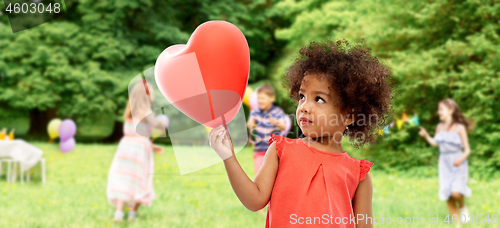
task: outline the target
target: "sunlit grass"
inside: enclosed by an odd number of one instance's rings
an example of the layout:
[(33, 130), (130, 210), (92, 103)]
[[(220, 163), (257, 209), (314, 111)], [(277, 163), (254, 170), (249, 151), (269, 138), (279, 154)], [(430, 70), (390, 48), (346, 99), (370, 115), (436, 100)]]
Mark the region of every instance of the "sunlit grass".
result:
[[(114, 209), (107, 203), (106, 190), (108, 170), (117, 145), (89, 144), (78, 144), (74, 151), (64, 155), (59, 152), (57, 144), (35, 143), (34, 145), (45, 150), (44, 156), (47, 161), (47, 184), (40, 184), (38, 170), (34, 174), (34, 180), (28, 184), (6, 184), (4, 176), (0, 182), (0, 227), (264, 227), (265, 215), (247, 210), (238, 200), (231, 188), (222, 163), (187, 175), (180, 175), (172, 148), (167, 146), (163, 155), (155, 156), (156, 174), (154, 180), (156, 199), (151, 207), (142, 207), (139, 212), (140, 219), (132, 223), (113, 224), (111, 220)], [(375, 171), (371, 172), (373, 183), (373, 207), (374, 217), (391, 217), (395, 224), (397, 217), (422, 217), (423, 225), (381, 224), (375, 227), (452, 227), (443, 222), (448, 212), (445, 202), (439, 201), (437, 196), (438, 184), (437, 175), (427, 178), (412, 177), (403, 173), (383, 173)], [(473, 197), (465, 199), (471, 214), (482, 214), (484, 220), (489, 213), (491, 219), (493, 214), (500, 214), (500, 181), (484, 182), (470, 180), (469, 185), (473, 192)], [(237, 154), (238, 158), (244, 169), (253, 180), (252, 150), (248, 148)], [(439, 216), (439, 225), (428, 224), (428, 216)], [(492, 223), (483, 225), (467, 225), (471, 227), (496, 227)]]

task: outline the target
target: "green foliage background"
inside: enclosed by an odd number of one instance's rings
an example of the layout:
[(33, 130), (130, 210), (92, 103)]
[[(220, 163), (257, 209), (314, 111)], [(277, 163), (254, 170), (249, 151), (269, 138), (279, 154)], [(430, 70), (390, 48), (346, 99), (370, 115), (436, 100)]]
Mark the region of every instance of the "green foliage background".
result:
[[(312, 40), (321, 40), (332, 37), (357, 41), (362, 37), (371, 48), (374, 54), (389, 65), (399, 85), (396, 89), (393, 104), (398, 117), (404, 112), (410, 115), (417, 112), (421, 123), (432, 135), (439, 120), (437, 113), (437, 105), (440, 100), (449, 97), (456, 100), (464, 114), (476, 123), (476, 128), (468, 135), (472, 153), (469, 158), (471, 175), (481, 177), (492, 177), (500, 168), (500, 154), (497, 149), (500, 144), (500, 115), (496, 112), (500, 107), (499, 96), (500, 92), (500, 1), (483, 1), (479, 0), (459, 1), (446, 0), (430, 1), (380, 1), (376, 0), (356, 1), (297, 1), (287, 0), (274, 6), (283, 16), (295, 18), (289, 27), (277, 29), (276, 34), (278, 39), (288, 40), (285, 53), (275, 68), (271, 77), (278, 81), (284, 70), (291, 62), (298, 49)], [(418, 136), (418, 127), (405, 125), (402, 129), (392, 128), (389, 135), (381, 138), (377, 145), (365, 149), (367, 156), (382, 168), (388, 170), (404, 170), (414, 167), (435, 166), (439, 152)], [(282, 89), (283, 98), (286, 92)]]
[[(347, 39), (353, 44), (363, 38), (374, 54), (389, 65), (399, 86), (395, 90), (394, 108), (398, 117), (403, 111), (410, 115), (417, 112), (421, 123), (432, 135), (438, 122), (437, 107), (439, 100), (449, 97), (457, 101), (464, 114), (476, 123), (476, 128), (468, 134), (472, 152), (469, 160), (471, 175), (479, 177), (494, 177), (500, 169), (500, 154), (497, 149), (500, 144), (499, 92), (500, 88), (500, 0), (426, 0), (422, 1), (372, 0), (309, 0), (305, 1), (287, 0), (282, 1), (204, 0), (172, 1), (138, 0), (125, 1), (111, 0), (107, 1), (81, 0), (74, 12), (64, 17), (22, 32), (12, 33), (6, 13), (0, 16), (0, 117), (11, 125), (27, 132), (19, 118), (27, 118), (25, 113), (31, 110), (57, 109), (57, 116), (76, 118), (84, 125), (80, 124), (79, 136), (92, 131), (92, 124), (102, 126), (120, 118), (127, 98), (126, 86), (134, 76), (152, 66), (162, 50), (171, 45), (185, 42), (198, 25), (209, 20), (226, 20), (238, 26), (248, 39), (251, 53), (251, 66), (249, 84), (254, 87), (264, 81), (272, 82), (278, 90), (277, 103), (289, 113), (295, 113), (295, 106), (279, 83), (281, 76), (301, 47), (311, 41), (330, 38)], [(423, 169), (435, 166), (439, 152), (419, 137), (417, 127), (405, 125), (401, 130), (394, 128), (374, 146), (363, 148), (366, 157), (377, 164), (374, 168), (389, 170)]]

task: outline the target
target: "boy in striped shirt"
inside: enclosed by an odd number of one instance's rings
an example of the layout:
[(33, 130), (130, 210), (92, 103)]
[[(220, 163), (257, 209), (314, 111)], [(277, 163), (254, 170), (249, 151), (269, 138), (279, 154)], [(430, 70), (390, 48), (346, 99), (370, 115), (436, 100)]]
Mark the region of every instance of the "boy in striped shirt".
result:
[(264, 84), (257, 89), (257, 98), (259, 109), (251, 111), (247, 125), (251, 132), (254, 130), (255, 141), (254, 144), (254, 163), (255, 173), (256, 175), (262, 164), (265, 153), (269, 147), (268, 143), (271, 134), (280, 135), (285, 128), (285, 115), (282, 109), (272, 104), (274, 103), (275, 97), (275, 92), (272, 86)]

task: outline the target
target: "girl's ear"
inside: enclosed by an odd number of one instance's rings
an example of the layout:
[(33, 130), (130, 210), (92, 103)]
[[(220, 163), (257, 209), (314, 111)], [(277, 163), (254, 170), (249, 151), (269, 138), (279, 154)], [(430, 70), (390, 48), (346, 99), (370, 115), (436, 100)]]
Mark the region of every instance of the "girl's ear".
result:
[(355, 119), (353, 118), (349, 118), (348, 125), (350, 125), (355, 122)]
[(349, 118), (346, 123), (346, 127), (347, 126), (351, 125), (354, 121), (352, 118)]
[(344, 123), (347, 125), (345, 126), (352, 124), (354, 121), (355, 123), (354, 113), (347, 113), (343, 116), (346, 116), (346, 119)]

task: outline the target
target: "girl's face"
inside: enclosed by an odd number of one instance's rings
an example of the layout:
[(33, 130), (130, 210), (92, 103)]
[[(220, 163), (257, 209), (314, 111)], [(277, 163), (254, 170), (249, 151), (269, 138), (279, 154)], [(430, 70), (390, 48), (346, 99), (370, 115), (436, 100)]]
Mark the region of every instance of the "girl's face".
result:
[(438, 108), (438, 114), (441, 121), (446, 121), (446, 119), (451, 118), (451, 117), (453, 110), (449, 108), (445, 105), (443, 103), (439, 103)]
[(346, 127), (346, 121), (347, 115), (341, 114), (338, 108), (334, 106), (334, 99), (337, 99), (328, 86), (328, 80), (320, 79), (314, 74), (308, 74), (303, 79), (299, 91), (299, 102), (296, 113), (297, 122), (304, 135), (311, 138), (333, 136), (337, 133), (342, 134)]

